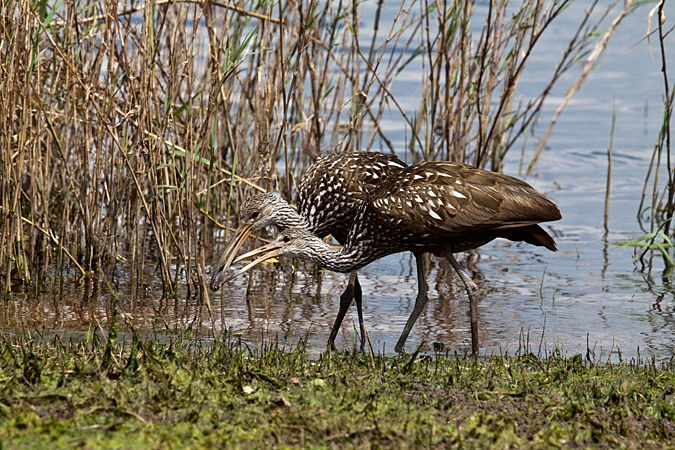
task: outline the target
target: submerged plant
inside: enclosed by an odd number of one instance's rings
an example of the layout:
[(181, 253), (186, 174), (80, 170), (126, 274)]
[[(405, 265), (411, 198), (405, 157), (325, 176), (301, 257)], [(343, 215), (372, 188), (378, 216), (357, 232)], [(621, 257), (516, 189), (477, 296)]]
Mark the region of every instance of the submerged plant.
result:
[(645, 249), (640, 254), (633, 257), (634, 261), (641, 261), (644, 268), (647, 263), (643, 261), (648, 251), (658, 251), (663, 257), (667, 273), (670, 273), (675, 266), (675, 262), (669, 252), (669, 249), (673, 248), (673, 244), (670, 238), (662, 231), (658, 230), (657, 232), (644, 234), (631, 240), (624, 242), (617, 242), (611, 244), (618, 246), (614, 248), (632, 247)]

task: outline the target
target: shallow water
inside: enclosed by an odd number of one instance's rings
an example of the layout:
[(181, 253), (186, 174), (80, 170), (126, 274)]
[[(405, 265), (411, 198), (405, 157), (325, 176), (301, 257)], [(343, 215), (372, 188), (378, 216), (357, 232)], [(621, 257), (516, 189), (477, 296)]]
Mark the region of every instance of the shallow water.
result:
[[(559, 119), (532, 176), (523, 178), (558, 204), (564, 219), (545, 226), (557, 240), (559, 252), (499, 240), (483, 247), (467, 261), (464, 254), (458, 258), (480, 284), (479, 322), (481, 353), (515, 352), (523, 343), (536, 353), (558, 348), (571, 353), (586, 353), (588, 345), (601, 360), (648, 356), (666, 360), (675, 354), (674, 297), (668, 281), (661, 279), (662, 262), (656, 258), (652, 275), (639, 271), (633, 262), (631, 248), (615, 249), (605, 243), (631, 239), (643, 233), (636, 218), (643, 183), (661, 121), (663, 91), (660, 60), (651, 58), (647, 41), (640, 42), (646, 32), (648, 8), (626, 18), (612, 39), (599, 67), (582, 86)], [(204, 336), (228, 329), (250, 343), (272, 338), (290, 346), (305, 338), (311, 352), (323, 351), (347, 276), (321, 270), (308, 263), (284, 261), (277, 265), (268, 265), (236, 280), (210, 296), (211, 314), (197, 300), (166, 300), (150, 286), (141, 297), (130, 289), (119, 293), (123, 310), (146, 334), (190, 327)], [(21, 292), (0, 305), (0, 326), (6, 330), (85, 331), (91, 324), (108, 322), (108, 297), (104, 288), (68, 281), (37, 297)], [(417, 294), (417, 276), (412, 255), (391, 255), (359, 271), (364, 297), (364, 318), (373, 348), (392, 352)], [(406, 349), (431, 349), (434, 343), (442, 343), (446, 350), (464, 352), (470, 348), (468, 304), (462, 284), (446, 262), (431, 258), (426, 275), (430, 289), (430, 301), (408, 339)], [(581, 6), (575, 5), (548, 31), (519, 88), (525, 99), (543, 87), (567, 39), (580, 19)], [(569, 86), (581, 70), (568, 75), (554, 92), (526, 149), (526, 162)], [(420, 92), (419, 73), (411, 66), (392, 89), (401, 104), (416, 108)], [(616, 114), (608, 235), (602, 227), (607, 164), (613, 108)], [(355, 307), (351, 308), (336, 345), (347, 349), (358, 343)], [(504, 173), (517, 176), (521, 157), (518, 145), (507, 157)], [(381, 125), (386, 130), (401, 129), (399, 119), (393, 115)], [(406, 135), (389, 135), (403, 149)], [(207, 263), (215, 262), (218, 254), (207, 255)], [(675, 50), (670, 47), (668, 57), (675, 62)]]

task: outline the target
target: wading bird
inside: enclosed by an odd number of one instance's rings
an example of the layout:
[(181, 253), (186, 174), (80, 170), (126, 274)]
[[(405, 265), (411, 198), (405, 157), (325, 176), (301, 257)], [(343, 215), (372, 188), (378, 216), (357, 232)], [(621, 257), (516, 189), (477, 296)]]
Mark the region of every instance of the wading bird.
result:
[(424, 162), (405, 168), (374, 189), (362, 205), (342, 248), (335, 249), (303, 229), (290, 228), (281, 233), (272, 243), (238, 257), (235, 262), (251, 257), (262, 255), (230, 277), (227, 281), (268, 259), (280, 256), (309, 260), (327, 269), (339, 272), (353, 271), (389, 254), (410, 251), (417, 257), (419, 291), (413, 311), (395, 348), (398, 353), (403, 350), (408, 334), (428, 300), (426, 283), (421, 264), (421, 255), (426, 252), (447, 258), (465, 285), (469, 296), (472, 345), (474, 355), (479, 351), (477, 323), (477, 286), (463, 270), (452, 254), (477, 248), (497, 238), (524, 242), (556, 251), (555, 242), (537, 223), (560, 220), (562, 215), (556, 206), (524, 181), (505, 175), (479, 169), (463, 164), (438, 161)]
[[(212, 290), (218, 290), (226, 272), (240, 248), (251, 233), (272, 225), (282, 230), (293, 227), (305, 228), (313, 234), (322, 238), (330, 234), (341, 244), (345, 243), (353, 221), (366, 198), (372, 190), (390, 176), (401, 171), (407, 165), (394, 155), (372, 152), (338, 152), (318, 159), (303, 174), (298, 190), (298, 213), (280, 196), (271, 193), (254, 195), (246, 200), (240, 210), (240, 225), (213, 269), (210, 285)], [(361, 349), (365, 342), (365, 331), (362, 312), (362, 292), (356, 271), (351, 272), (347, 288), (341, 296), (339, 312), (328, 340), (329, 347), (333, 347), (339, 329), (353, 298), (356, 302), (361, 335)]]

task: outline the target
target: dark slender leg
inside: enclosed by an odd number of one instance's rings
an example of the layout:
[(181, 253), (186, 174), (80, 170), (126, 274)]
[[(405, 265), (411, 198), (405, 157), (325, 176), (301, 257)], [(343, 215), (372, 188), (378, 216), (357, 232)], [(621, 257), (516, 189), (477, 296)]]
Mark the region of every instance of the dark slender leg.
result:
[(355, 304), (356, 302), (361, 338), (361, 342), (360, 349), (363, 350), (365, 345), (366, 340), (366, 336), (363, 316), (362, 305), (362, 291), (358, 277), (357, 273), (353, 271), (354, 275), (354, 289), (353, 293)]
[(446, 257), (463, 282), (466, 288), (470, 303), (471, 340), (472, 346), (472, 354), (476, 355), (479, 353), (478, 332), (478, 328), (477, 319), (478, 315), (477, 306), (477, 300), (476, 296), (478, 289), (478, 287), (465, 272), (451, 253), (447, 253)]
[[(347, 287), (340, 297), (340, 308), (328, 339), (328, 348), (335, 348), (334, 344), (337, 334), (352, 300), (355, 296), (355, 286), (357, 283), (357, 275), (355, 270), (349, 274), (348, 284)], [(361, 327), (363, 327), (362, 321), (361, 302), (361, 288), (359, 283), (359, 298), (357, 302), (357, 308), (359, 312), (359, 319), (361, 322)]]
[(416, 321), (426, 305), (428, 301), (427, 288), (426, 280), (425, 279), (423, 254), (415, 255), (416, 261), (418, 280), (418, 294), (416, 299), (414, 308), (395, 347), (395, 351), (401, 353), (404, 349), (405, 343), (410, 332)]

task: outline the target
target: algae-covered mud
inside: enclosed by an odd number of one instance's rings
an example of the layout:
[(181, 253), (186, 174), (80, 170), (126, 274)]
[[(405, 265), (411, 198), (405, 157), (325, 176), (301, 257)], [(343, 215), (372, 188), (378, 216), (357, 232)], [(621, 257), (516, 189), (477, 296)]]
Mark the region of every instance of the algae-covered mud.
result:
[(458, 358), (442, 353), (388, 357), (359, 352), (335, 352), (316, 358), (309, 357), (302, 341), (294, 348), (283, 348), (275, 341), (256, 348), (231, 340), (211, 342), (180, 337), (159, 342), (134, 339), (113, 345), (102, 332), (93, 331), (82, 339), (33, 336), (0, 338), (0, 438), (3, 448), (243, 448), (392, 448), (671, 448), (675, 435), (675, 365), (633, 360), (603, 364), (580, 355), (568, 357), (556, 350), (543, 360), (529, 353), (479, 360)]

